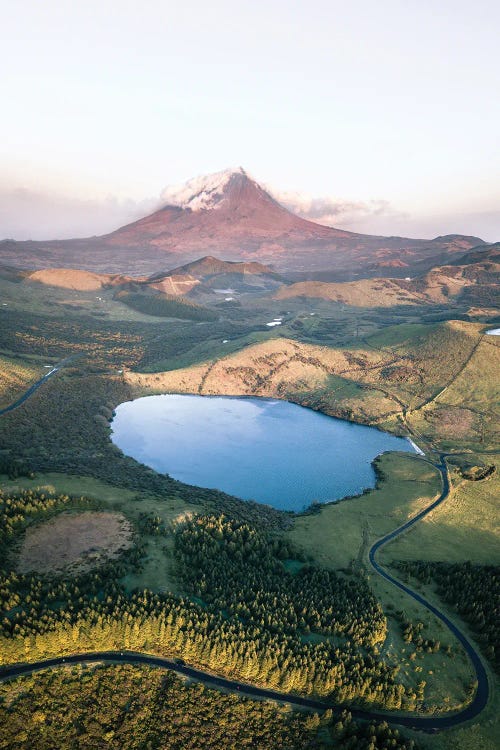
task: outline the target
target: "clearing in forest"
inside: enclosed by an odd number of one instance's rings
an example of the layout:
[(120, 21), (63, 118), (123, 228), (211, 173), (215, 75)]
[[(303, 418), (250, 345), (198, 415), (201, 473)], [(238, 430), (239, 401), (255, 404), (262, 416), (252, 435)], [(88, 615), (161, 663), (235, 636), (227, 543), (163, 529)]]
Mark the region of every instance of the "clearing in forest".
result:
[(132, 546), (132, 525), (121, 513), (97, 512), (74, 513), (62, 513), (52, 520), (27, 530), (17, 561), (17, 568), (20, 573), (37, 572), (41, 574), (67, 572), (70, 567), (72, 572), (82, 572), (90, 569), (110, 558), (117, 557), (120, 552)]

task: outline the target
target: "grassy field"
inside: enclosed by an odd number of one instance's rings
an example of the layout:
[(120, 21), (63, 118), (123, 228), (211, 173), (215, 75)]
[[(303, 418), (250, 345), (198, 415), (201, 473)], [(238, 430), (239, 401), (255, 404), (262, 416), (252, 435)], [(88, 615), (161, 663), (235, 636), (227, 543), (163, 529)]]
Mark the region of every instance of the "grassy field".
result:
[(425, 507), (440, 492), (440, 482), (438, 472), (426, 462), (409, 454), (388, 453), (381, 456), (377, 462), (381, 477), (377, 488), (358, 497), (322, 506), (318, 513), (298, 517), (289, 533), (293, 541), (323, 565), (332, 568), (346, 568), (354, 561), (364, 562), (364, 556), (368, 548), (374, 541), (403, 523), (410, 517)]
[[(445, 502), (405, 534), (397, 539), (383, 550), (381, 559), (386, 562), (395, 559), (405, 559), (454, 562), (467, 561), (483, 564), (500, 564), (500, 546), (498, 542), (500, 531), (498, 508), (498, 499), (500, 495), (500, 480), (497, 472), (489, 478), (478, 482), (462, 480), (457, 471), (452, 471), (451, 475), (453, 486), (452, 492)], [(488, 464), (494, 464), (500, 460), (498, 456), (481, 455), (481, 460)]]
[(93, 569), (104, 559), (116, 558), (126, 549), (132, 547), (132, 525), (122, 514), (115, 512), (87, 511), (85, 512), (61, 512), (55, 517), (35, 526), (30, 526), (26, 531), (18, 552), (15, 556), (15, 566), (17, 571), (24, 574), (35, 573), (42, 575), (75, 575)]
[(500, 733), (500, 722), (497, 718), (500, 714), (500, 702), (496, 698), (491, 704), (481, 715), (480, 721), (473, 722), (462, 728), (448, 731), (431, 738), (418, 736), (418, 741), (424, 749), (435, 750), (498, 750), (498, 744)]
[[(423, 607), (375, 574), (371, 573), (366, 554), (374, 541), (401, 524), (431, 502), (439, 493), (441, 485), (437, 471), (425, 461), (416, 457), (399, 454), (385, 454), (378, 461), (381, 477), (378, 487), (362, 496), (325, 506), (316, 514), (297, 518), (288, 535), (310, 557), (323, 566), (333, 568), (360, 567), (368, 572), (371, 585), (388, 618), (388, 636), (383, 648), (385, 657), (401, 668), (400, 675), (407, 684), (415, 684), (420, 679), (426, 680), (428, 701), (452, 708), (460, 705), (472, 676), (468, 661), (460, 646), (443, 625)], [(447, 532), (441, 527), (434, 538), (422, 540), (425, 530), (423, 521), (410, 532), (386, 548), (383, 559), (405, 559), (405, 549), (412, 559), (426, 559), (425, 550), (440, 549)], [(413, 648), (403, 641), (400, 619), (424, 623), (423, 637), (440, 641), (443, 647), (437, 654), (419, 653), (415, 657), (411, 656)], [(467, 550), (480, 549), (481, 532), (474, 538), (470, 525), (464, 533), (468, 539)], [(450, 540), (449, 545), (454, 548), (457, 559), (463, 559), (463, 547)], [(458, 528), (461, 509), (451, 512)], [(451, 646), (455, 657), (450, 658), (443, 650), (447, 646)], [(446, 514), (446, 504), (435, 513)], [(463, 626), (457, 616), (450, 612), (451, 617)], [(482, 553), (478, 552), (478, 558), (483, 561)], [(436, 605), (441, 605), (434, 596)], [(439, 556), (434, 559), (447, 559)]]

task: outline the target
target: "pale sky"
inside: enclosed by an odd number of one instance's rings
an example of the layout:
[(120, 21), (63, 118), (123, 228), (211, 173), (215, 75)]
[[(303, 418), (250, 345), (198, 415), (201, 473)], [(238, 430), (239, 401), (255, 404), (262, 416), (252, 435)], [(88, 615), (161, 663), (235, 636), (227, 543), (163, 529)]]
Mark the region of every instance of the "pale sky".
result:
[(39, 238), (93, 234), (111, 229), (154, 208), (164, 186), (240, 164), (265, 185), (322, 200), (333, 206), (332, 222), (359, 231), (427, 236), (450, 232), (472, 233), (491, 241), (500, 239), (500, 62), (498, 56), (499, 3), (495, 0), (350, 0), (268, 0), (264, 3), (235, 0), (141, 0), (87, 0), (78, 4), (69, 0), (0, 0), (2, 24), (0, 51), (0, 237)]

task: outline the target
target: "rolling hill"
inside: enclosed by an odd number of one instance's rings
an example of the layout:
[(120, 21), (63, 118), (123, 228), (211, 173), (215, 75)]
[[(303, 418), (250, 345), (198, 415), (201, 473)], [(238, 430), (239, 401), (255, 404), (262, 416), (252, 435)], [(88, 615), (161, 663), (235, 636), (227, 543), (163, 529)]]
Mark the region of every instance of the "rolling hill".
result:
[(264, 293), (274, 291), (289, 282), (267, 266), (257, 262), (242, 262), (221, 260), (212, 256), (206, 256), (200, 259), (162, 274), (155, 274), (147, 280), (149, 286), (160, 291), (176, 295), (190, 294), (194, 296), (206, 295), (213, 296), (216, 292), (240, 293), (251, 292)]
[(119, 274), (101, 274), (78, 269), (64, 268), (48, 268), (26, 274), (24, 280), (29, 283), (39, 283), (47, 286), (51, 286), (79, 291), (96, 291), (113, 286), (119, 286), (131, 281), (130, 277), (123, 276)]
[(347, 305), (363, 307), (392, 307), (398, 305), (442, 304), (456, 302), (474, 305), (498, 306), (499, 300), (500, 278), (500, 252), (497, 245), (481, 251), (476, 250), (467, 254), (453, 264), (434, 267), (420, 277), (402, 279), (388, 278), (361, 279), (357, 281), (344, 283), (317, 281), (301, 281), (279, 289), (274, 295), (275, 299), (289, 299), (294, 297), (317, 298), (339, 302)]

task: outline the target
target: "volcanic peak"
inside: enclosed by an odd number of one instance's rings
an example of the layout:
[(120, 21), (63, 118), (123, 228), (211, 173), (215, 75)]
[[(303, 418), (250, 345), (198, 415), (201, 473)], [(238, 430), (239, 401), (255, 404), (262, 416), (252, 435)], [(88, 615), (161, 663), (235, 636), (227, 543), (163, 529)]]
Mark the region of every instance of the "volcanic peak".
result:
[(351, 280), (355, 277), (404, 276), (420, 275), (436, 265), (446, 265), (472, 248), (484, 244), (480, 239), (453, 235), (431, 240), (364, 235), (319, 224), (295, 215), (281, 205), (240, 167), (197, 178), (178, 188), (166, 188), (163, 194), (164, 207), (105, 236), (54, 242), (4, 242), (0, 247), (0, 260), (5, 264), (30, 268), (51, 267), (82, 267), (90, 271), (121, 273), (136, 276), (148, 276), (166, 265), (178, 267), (208, 254), (222, 256), (229, 261), (271, 264), (278, 272), (300, 274), (301, 280), (316, 278), (319, 273), (322, 280)]
[(248, 175), (242, 167), (228, 169), (208, 175), (202, 175), (192, 179), (180, 185), (166, 187), (161, 194), (162, 201), (167, 205), (195, 211), (207, 210), (220, 208), (227, 199), (232, 186), (250, 179)]

